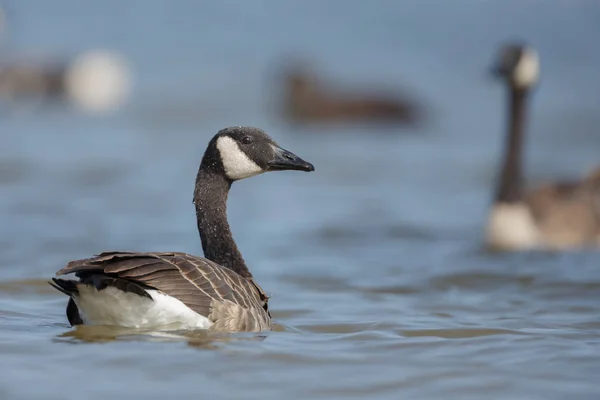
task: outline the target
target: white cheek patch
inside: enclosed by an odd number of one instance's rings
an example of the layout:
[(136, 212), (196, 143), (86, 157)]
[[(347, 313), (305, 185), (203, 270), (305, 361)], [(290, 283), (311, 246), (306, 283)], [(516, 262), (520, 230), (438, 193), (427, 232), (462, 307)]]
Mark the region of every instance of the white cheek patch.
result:
[(265, 171), (261, 168), (244, 153), (233, 139), (227, 136), (222, 136), (217, 141), (216, 145), (220, 155), (227, 177), (233, 180), (237, 180), (252, 177)]
[(536, 83), (539, 77), (539, 71), (540, 69), (538, 56), (534, 49), (526, 49), (522, 54), (520, 59), (514, 71), (513, 78), (516, 85), (521, 88), (526, 88), (531, 86)]

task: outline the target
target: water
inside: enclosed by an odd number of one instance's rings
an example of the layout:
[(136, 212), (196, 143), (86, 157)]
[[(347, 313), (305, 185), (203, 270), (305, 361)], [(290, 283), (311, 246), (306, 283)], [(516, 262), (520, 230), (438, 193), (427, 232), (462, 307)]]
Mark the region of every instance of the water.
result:
[[(502, 90), (484, 77), (496, 44), (506, 38), (525, 37), (541, 51), (544, 76), (532, 107), (527, 168), (531, 180), (582, 173), (598, 159), (600, 53), (597, 49), (600, 7), (592, 1), (542, 3), (532, 2), (355, 2), (300, 3), (267, 1), (248, 3), (225, 1), (217, 5), (192, 2), (80, 2), (62, 0), (7, 4), (11, 33), (4, 43), (9, 52), (73, 52), (92, 46), (108, 46), (127, 53), (138, 75), (132, 103), (115, 115), (104, 118), (85, 117), (69, 109), (21, 110), (1, 118), (0, 170), (0, 397), (4, 399), (201, 398), (419, 398), (597, 399), (600, 370), (600, 259), (596, 252), (496, 255), (481, 251), (481, 233), (497, 162), (502, 122)], [(257, 280), (270, 295), (276, 328), (265, 335), (152, 334), (101, 329), (70, 329), (64, 314), (65, 298), (44, 282), (69, 260), (111, 249), (201, 252), (191, 205), (193, 179), (206, 142), (218, 128), (236, 124), (258, 125), (270, 132), (281, 144), (315, 164), (316, 173), (276, 173), (235, 184), (229, 203), (230, 220), (237, 240)], [(276, 88), (270, 78), (282, 56), (296, 53), (317, 59), (322, 71), (339, 81), (409, 88), (428, 100), (435, 118), (420, 133), (399, 134), (391, 127), (353, 126), (290, 128), (272, 109)]]

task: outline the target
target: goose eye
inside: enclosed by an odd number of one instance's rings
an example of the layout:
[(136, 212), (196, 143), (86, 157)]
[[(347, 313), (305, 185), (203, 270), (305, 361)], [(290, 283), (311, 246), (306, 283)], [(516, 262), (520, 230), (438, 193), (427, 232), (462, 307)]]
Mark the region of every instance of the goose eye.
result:
[(242, 136), (241, 142), (244, 144), (249, 144), (253, 142), (253, 138), (249, 136), (244, 136), (243, 138)]

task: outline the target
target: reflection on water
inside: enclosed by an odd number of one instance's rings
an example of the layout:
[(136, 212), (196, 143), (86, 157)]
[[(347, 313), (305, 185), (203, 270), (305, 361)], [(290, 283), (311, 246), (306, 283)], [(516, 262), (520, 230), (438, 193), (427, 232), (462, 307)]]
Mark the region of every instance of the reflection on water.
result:
[(235, 340), (265, 340), (266, 334), (228, 334), (209, 331), (186, 332), (170, 331), (167, 326), (164, 331), (145, 331), (137, 329), (129, 329), (116, 327), (102, 326), (79, 326), (69, 331), (61, 334), (57, 336), (57, 341), (70, 343), (85, 342), (99, 343), (117, 340), (124, 341), (176, 342), (185, 342), (192, 347), (207, 349), (217, 349), (219, 343), (228, 343)]
[[(12, 37), (16, 46), (79, 49), (101, 40), (130, 57), (138, 82), (130, 105), (109, 118), (92, 119), (61, 108), (1, 117), (0, 163), (0, 399), (201, 398), (293, 399), (404, 398), (489, 398), (532, 399), (597, 398), (600, 367), (600, 257), (595, 252), (492, 254), (481, 248), (481, 233), (501, 139), (501, 91), (481, 77), (498, 41), (523, 35), (539, 48), (544, 60), (543, 83), (535, 95), (528, 152), (528, 176), (538, 178), (579, 173), (598, 161), (598, 119), (588, 112), (599, 104), (597, 87), (600, 58), (596, 43), (598, 6), (592, 2), (547, 3), (544, 7), (515, 0), (472, 4), (401, 2), (328, 2), (326, 7), (317, 2), (221, 3), (210, 6), (188, 1), (122, 4), (113, 0), (85, 3), (59, 1), (10, 3), (22, 26)], [(258, 335), (168, 331), (144, 332), (102, 327), (69, 327), (65, 314), (66, 298), (45, 283), (68, 261), (106, 250), (201, 252), (191, 201), (194, 177), (206, 142), (219, 127), (248, 123), (265, 128), (282, 144), (316, 164), (315, 174), (262, 176), (234, 185), (228, 209), (234, 234), (256, 279), (271, 297), (274, 331)], [(425, 98), (435, 100), (436, 120), (423, 135), (400, 135), (390, 126), (362, 125), (310, 128), (289, 126), (270, 109), (268, 68), (284, 54), (305, 49), (317, 58), (325, 73), (343, 82), (407, 82)], [(111, 33), (103, 37), (108, 19)]]

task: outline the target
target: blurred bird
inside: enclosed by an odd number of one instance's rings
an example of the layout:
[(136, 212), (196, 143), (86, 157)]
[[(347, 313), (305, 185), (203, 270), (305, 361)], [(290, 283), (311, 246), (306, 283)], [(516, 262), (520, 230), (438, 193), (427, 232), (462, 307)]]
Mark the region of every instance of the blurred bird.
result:
[(508, 89), (508, 122), (505, 147), (499, 179), (487, 223), (485, 242), (490, 249), (508, 251), (540, 249), (550, 249), (561, 250), (600, 246), (600, 167), (579, 181), (548, 183), (528, 192), (523, 189), (523, 170), (522, 166), (523, 138), (525, 130), (526, 107), (533, 88), (539, 80), (540, 64), (538, 53), (532, 48), (523, 44), (514, 43), (505, 45), (500, 49), (497, 61), (492, 69), (493, 75), (504, 82)]
[(287, 119), (295, 123), (342, 121), (376, 121), (391, 122), (403, 125), (414, 126), (420, 122), (423, 116), (421, 104), (405, 95), (391, 96), (383, 93), (340, 92), (336, 91), (318, 79), (310, 69), (300, 65), (289, 65), (284, 71), (283, 76), (284, 92), (284, 114)]
[(114, 52), (103, 50), (93, 50), (82, 53), (70, 60), (66, 60), (56, 63), (43, 62), (39, 60), (16, 60), (10, 61), (4, 60), (0, 65), (0, 95), (14, 105), (27, 101), (37, 100), (48, 101), (66, 101), (87, 112), (94, 113), (100, 113), (112, 111), (122, 105), (128, 97), (130, 90), (130, 72), (126, 62), (122, 56)]

